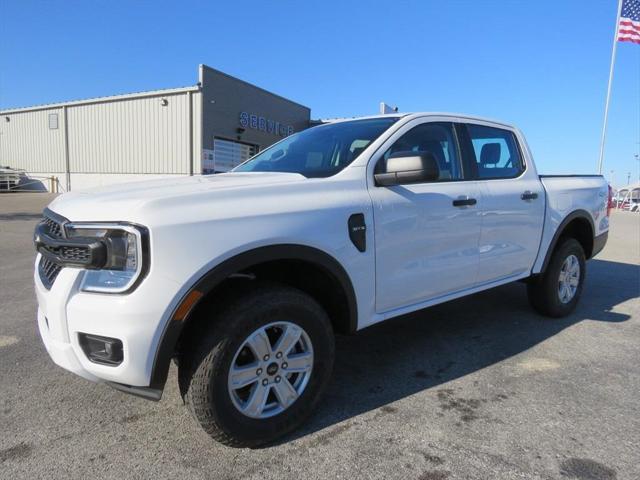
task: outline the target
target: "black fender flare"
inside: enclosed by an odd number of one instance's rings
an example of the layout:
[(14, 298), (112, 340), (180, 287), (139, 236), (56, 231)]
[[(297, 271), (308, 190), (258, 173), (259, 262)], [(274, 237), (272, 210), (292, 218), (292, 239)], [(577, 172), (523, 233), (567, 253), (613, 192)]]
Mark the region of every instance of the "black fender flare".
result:
[[(202, 276), (183, 296), (171, 313), (158, 343), (153, 364), (149, 388), (156, 389), (161, 391), (165, 385), (171, 360), (175, 352), (176, 345), (187, 322), (189, 314), (200, 300), (231, 275), (255, 265), (269, 261), (284, 260), (302, 260), (313, 264), (322, 269), (340, 283), (347, 299), (349, 314), (349, 331), (354, 333), (357, 329), (357, 321), (358, 317), (356, 296), (350, 277), (339, 262), (335, 258), (323, 251), (313, 247), (294, 244), (281, 244), (252, 249), (239, 254), (224, 261)], [(201, 294), (184, 315), (176, 315), (182, 304), (193, 292), (197, 292)]]
[(574, 211), (564, 218), (556, 230), (547, 250), (543, 264), (539, 274), (545, 273), (553, 253), (559, 240), (569, 224), (576, 219), (580, 219), (587, 220), (591, 228), (593, 238), (595, 235), (595, 227), (591, 214), (585, 210), (580, 209)]

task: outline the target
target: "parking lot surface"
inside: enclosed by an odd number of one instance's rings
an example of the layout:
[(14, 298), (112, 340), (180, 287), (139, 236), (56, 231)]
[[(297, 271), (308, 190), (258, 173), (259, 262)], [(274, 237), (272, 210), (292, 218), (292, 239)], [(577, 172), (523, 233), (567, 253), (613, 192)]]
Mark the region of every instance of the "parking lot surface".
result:
[(528, 304), (524, 284), (511, 284), (371, 327), (353, 336), (339, 338), (333, 380), (317, 412), (303, 428), (273, 446), (260, 449), (233, 449), (214, 443), (190, 417), (178, 393), (175, 367), (171, 372), (163, 400), (154, 404), (81, 379), (53, 365), (40, 341), (35, 320), (36, 304), (32, 286), (33, 248), (30, 236), (43, 208), (53, 197), (42, 194), (0, 194), (0, 479), (64, 478), (309, 479), (553, 479), (639, 479), (640, 467), (640, 215), (614, 212), (608, 246), (589, 264), (585, 289), (576, 313), (567, 318), (553, 321), (534, 314)]

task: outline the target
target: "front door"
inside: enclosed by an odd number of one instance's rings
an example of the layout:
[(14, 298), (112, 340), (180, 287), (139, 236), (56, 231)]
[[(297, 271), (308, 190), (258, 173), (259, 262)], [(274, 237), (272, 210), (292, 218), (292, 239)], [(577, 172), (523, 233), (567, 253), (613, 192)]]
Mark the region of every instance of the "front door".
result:
[(472, 287), (477, 283), (478, 245), (481, 227), (482, 196), (477, 181), (465, 181), (455, 129), (450, 122), (428, 122), (417, 120), (408, 124), (382, 148), (383, 154), (377, 161), (376, 169), (381, 167), (391, 153), (402, 151), (429, 151), (439, 163), (440, 175), (438, 181), (388, 187), (370, 186), (369, 191), (373, 201), (376, 260), (376, 312), (381, 313), (431, 300)]

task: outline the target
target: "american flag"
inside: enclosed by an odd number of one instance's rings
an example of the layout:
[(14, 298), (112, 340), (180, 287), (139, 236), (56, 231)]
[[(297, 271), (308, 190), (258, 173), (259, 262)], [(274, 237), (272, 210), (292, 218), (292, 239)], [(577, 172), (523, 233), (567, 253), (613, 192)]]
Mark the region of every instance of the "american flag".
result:
[(623, 3), (618, 28), (618, 41), (626, 41), (640, 44), (640, 0), (624, 0)]

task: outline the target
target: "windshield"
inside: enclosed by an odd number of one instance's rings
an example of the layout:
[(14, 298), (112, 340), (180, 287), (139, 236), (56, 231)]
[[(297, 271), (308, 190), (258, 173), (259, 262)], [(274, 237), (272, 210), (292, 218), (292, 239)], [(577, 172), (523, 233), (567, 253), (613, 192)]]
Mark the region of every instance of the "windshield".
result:
[(308, 178), (319, 178), (332, 176), (343, 169), (357, 158), (367, 146), (398, 120), (398, 116), (358, 120), (329, 124), (314, 127), (291, 136), (254, 157), (233, 170), (235, 172), (288, 172), (301, 174)]

